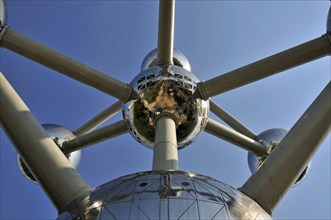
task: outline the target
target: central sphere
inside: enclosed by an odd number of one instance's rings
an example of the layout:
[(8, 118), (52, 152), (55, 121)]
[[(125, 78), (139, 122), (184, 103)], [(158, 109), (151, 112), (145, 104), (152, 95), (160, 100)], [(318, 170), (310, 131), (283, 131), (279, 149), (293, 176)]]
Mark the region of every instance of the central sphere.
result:
[(199, 133), (203, 130), (206, 125), (209, 108), (209, 102), (201, 99), (196, 99), (191, 96), (196, 88), (199, 81), (192, 73), (181, 67), (172, 65), (166, 67), (156, 66), (146, 69), (136, 76), (131, 83), (135, 91), (139, 96), (138, 100), (133, 100), (123, 104), (123, 115), (127, 122), (131, 134), (137, 141), (150, 148), (154, 148), (155, 130), (155, 124), (158, 117), (163, 114), (170, 114), (175, 121), (177, 126), (176, 131), (178, 148), (181, 149), (190, 144)]

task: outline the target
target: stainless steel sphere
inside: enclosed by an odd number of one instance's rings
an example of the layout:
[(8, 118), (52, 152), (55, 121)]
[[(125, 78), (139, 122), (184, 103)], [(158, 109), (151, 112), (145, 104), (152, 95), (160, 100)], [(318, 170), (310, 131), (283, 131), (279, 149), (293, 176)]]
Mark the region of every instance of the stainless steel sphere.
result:
[[(173, 53), (173, 63), (175, 66), (179, 66), (190, 72), (191, 72), (191, 66), (188, 60), (184, 54), (180, 51), (178, 49), (174, 48)], [(148, 53), (147, 55), (144, 59), (141, 66), (141, 71), (143, 71), (147, 69), (157, 65), (157, 49), (155, 49)]]
[[(263, 163), (268, 156), (277, 146), (287, 133), (287, 130), (278, 128), (274, 129), (270, 129), (265, 131), (258, 135), (258, 139), (262, 140), (262, 144), (267, 148), (268, 148), (268, 155), (263, 156), (259, 157), (253, 153), (249, 152), (248, 155), (248, 162), (249, 168), (252, 173), (255, 173)], [(295, 186), (302, 182), (308, 173), (310, 166), (310, 162), (298, 178), (294, 184), (294, 186)]]
[(58, 220), (88, 219), (90, 220), (121, 219), (126, 220), (131, 219), (135, 220), (140, 219), (170, 219), (201, 220), (216, 219), (220, 220), (235, 219), (259, 219), (264, 220), (271, 219), (271, 216), (265, 211), (253, 200), (239, 191), (223, 183), (209, 177), (188, 172), (178, 171), (149, 171), (128, 175), (114, 180), (94, 189), (87, 200), (86, 208), (78, 208), (74, 202), (68, 209), (59, 215)]
[(192, 73), (181, 67), (175, 66), (162, 67), (155, 66), (143, 71), (135, 77), (131, 83), (134, 89), (140, 97), (136, 100), (133, 100), (123, 104), (123, 116), (127, 122), (131, 135), (139, 142), (148, 147), (153, 148), (155, 136), (155, 121), (158, 116), (164, 113), (171, 114), (176, 121), (177, 127), (176, 131), (178, 148), (181, 149), (191, 143), (194, 139), (206, 126), (209, 109), (209, 102), (199, 99), (192, 98), (192, 95), (196, 88), (199, 81)]
[[(61, 149), (63, 142), (70, 140), (76, 137), (70, 130), (61, 126), (53, 124), (43, 124), (42, 126), (45, 130), (46, 132), (54, 141)], [(22, 158), (18, 155), (18, 165), (21, 171), (26, 178), (34, 182), (36, 182), (36, 180), (26, 165)], [(73, 166), (76, 168), (80, 165), (79, 164), (81, 157), (81, 151), (79, 150), (66, 155), (66, 156)]]

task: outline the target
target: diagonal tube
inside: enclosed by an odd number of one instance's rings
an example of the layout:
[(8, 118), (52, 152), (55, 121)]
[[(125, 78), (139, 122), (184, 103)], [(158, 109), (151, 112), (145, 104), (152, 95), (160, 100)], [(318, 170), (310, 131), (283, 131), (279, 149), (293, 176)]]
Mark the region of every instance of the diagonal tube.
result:
[(0, 46), (10, 50), (32, 60), (74, 79), (119, 99), (124, 102), (135, 98), (136, 96), (130, 85), (126, 84), (96, 70), (70, 58), (48, 47), (22, 35), (7, 27), (2, 33), (3, 37), (0, 40)]
[(158, 37), (157, 60), (157, 64), (160, 65), (172, 65), (173, 63), (173, 55), (174, 33), (174, 27), (175, 5), (175, 0), (160, 0), (159, 5), (159, 18)]
[(263, 144), (252, 139), (240, 133), (221, 124), (217, 122), (210, 118), (209, 118), (206, 126), (205, 129), (206, 132), (236, 145), (244, 149), (252, 152), (258, 155), (262, 155), (266, 153), (266, 148)]
[(235, 130), (245, 135), (250, 138), (255, 140), (257, 137), (257, 135), (253, 133), (253, 132), (227, 112), (211, 100), (209, 100), (210, 104), (210, 110), (218, 117)]
[(86, 147), (96, 143), (110, 139), (118, 136), (128, 132), (128, 129), (125, 120), (122, 120), (112, 124), (104, 127), (81, 136), (76, 137), (76, 138), (69, 141), (63, 143), (62, 147), (65, 153), (68, 153), (79, 150)]
[(61, 212), (71, 203), (82, 196), (86, 196), (90, 193), (91, 189), (79, 174), (54, 142), (43, 129), (22, 100), (3, 75), (0, 72), (0, 119), (3, 128), (12, 141), (16, 149), (40, 185), (58, 210)]
[(331, 34), (328, 33), (320, 37), (302, 44), (253, 63), (232, 71), (198, 84), (194, 97), (206, 100), (213, 96), (220, 94), (256, 81), (280, 72), (325, 56), (331, 54)]
[(251, 197), (256, 201), (270, 214), (299, 176), (306, 167), (322, 141), (329, 132), (330, 131), (331, 105), (331, 87), (330, 81), (326, 87), (300, 118), (274, 150), (267, 158), (264, 163), (246, 182), (239, 190)]
[(75, 134), (78, 136), (85, 134), (93, 130), (100, 125), (112, 117), (118, 112), (120, 111), (122, 102), (120, 101), (118, 101), (103, 111), (87, 122), (73, 132)]

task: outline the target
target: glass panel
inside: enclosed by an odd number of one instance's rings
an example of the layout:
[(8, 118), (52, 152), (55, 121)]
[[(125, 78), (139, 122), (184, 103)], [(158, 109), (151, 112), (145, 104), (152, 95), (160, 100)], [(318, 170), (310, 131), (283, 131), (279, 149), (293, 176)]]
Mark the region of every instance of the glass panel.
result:
[(137, 211), (138, 213), (143, 212), (144, 216), (145, 215), (150, 219), (160, 219), (160, 199), (146, 199), (142, 200), (138, 200), (134, 201), (131, 209), (131, 213), (130, 215), (132, 219), (140, 219), (138, 214), (137, 217), (134, 213)]
[(133, 193), (135, 189), (135, 182), (130, 181), (129, 183), (122, 184), (125, 186), (123, 187), (118, 187), (112, 191), (110, 191), (108, 195), (106, 201), (105, 199), (105, 204), (110, 203), (118, 202), (131, 201)]
[(138, 182), (137, 181), (135, 195), (133, 196), (133, 200), (152, 199), (159, 199), (160, 197), (158, 192), (160, 187), (160, 181), (158, 180), (143, 180)]
[(101, 211), (101, 214), (99, 219), (101, 220), (105, 219), (110, 220), (116, 220), (116, 218), (107, 210), (108, 209), (104, 207)]
[(194, 202), (179, 218), (179, 219), (186, 220), (195, 220), (199, 219), (198, 213), (199, 213), (198, 211), (198, 207), (197, 202)]
[[(109, 204), (104, 207), (111, 213), (111, 215), (116, 219), (129, 219), (129, 213), (131, 202), (123, 202), (121, 203)], [(106, 217), (105, 219), (107, 219)]]
[(178, 219), (196, 202), (195, 200), (177, 199), (169, 199), (169, 219)]
[(200, 219), (213, 219), (213, 217), (217, 216), (217, 215), (223, 207), (225, 206), (218, 203), (214, 203), (208, 202), (198, 201), (200, 217)]

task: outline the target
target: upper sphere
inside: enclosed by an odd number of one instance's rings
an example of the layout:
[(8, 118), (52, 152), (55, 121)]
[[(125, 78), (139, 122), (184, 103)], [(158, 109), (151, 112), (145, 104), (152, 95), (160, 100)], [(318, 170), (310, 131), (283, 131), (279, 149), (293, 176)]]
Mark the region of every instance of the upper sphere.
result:
[(176, 122), (177, 146), (180, 149), (190, 144), (194, 139), (204, 128), (207, 122), (209, 107), (209, 102), (199, 99), (194, 99), (192, 95), (196, 88), (199, 81), (192, 73), (181, 67), (175, 66), (162, 67), (155, 66), (145, 70), (136, 76), (131, 83), (135, 91), (139, 97), (137, 100), (133, 100), (123, 104), (123, 115), (126, 120), (129, 127), (129, 131), (136, 140), (146, 146), (153, 148), (155, 136), (155, 122), (158, 117), (164, 113), (172, 115)]
[[(173, 53), (173, 63), (175, 66), (179, 66), (190, 72), (191, 72), (191, 66), (188, 60), (184, 54), (180, 51), (178, 49), (174, 48)], [(157, 49), (153, 49), (150, 53), (147, 54), (142, 63), (141, 67), (141, 71), (143, 71), (147, 69), (157, 65)]]

